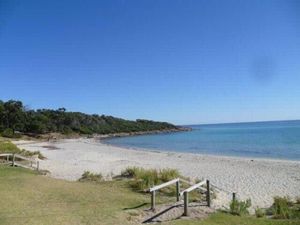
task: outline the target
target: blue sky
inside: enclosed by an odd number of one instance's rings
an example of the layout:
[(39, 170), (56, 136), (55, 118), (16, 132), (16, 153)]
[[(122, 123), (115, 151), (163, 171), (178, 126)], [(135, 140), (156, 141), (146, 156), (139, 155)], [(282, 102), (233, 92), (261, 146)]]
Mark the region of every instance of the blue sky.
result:
[(64, 106), (68, 110), (111, 115), (130, 119), (143, 118), (173, 122), (177, 124), (188, 124), (272, 120), (300, 119), (300, 1), (266, 1), (213, 1), (190, 0), (173, 1), (135, 1), (131, 0), (113, 1), (6, 1), (0, 0), (0, 100), (15, 99), (21, 100), (31, 108), (58, 108)]

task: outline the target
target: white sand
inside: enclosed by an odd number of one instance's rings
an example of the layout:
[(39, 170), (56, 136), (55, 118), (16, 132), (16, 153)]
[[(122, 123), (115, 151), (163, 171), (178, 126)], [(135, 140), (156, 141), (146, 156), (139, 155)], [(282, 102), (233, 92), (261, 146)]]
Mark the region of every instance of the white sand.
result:
[[(13, 142), (21, 148), (32, 151), (39, 151), (48, 158), (40, 162), (41, 169), (45, 169), (50, 171), (52, 177), (70, 180), (77, 180), (85, 170), (101, 173), (105, 175), (118, 174), (124, 169), (129, 166), (138, 166), (148, 168), (177, 168), (183, 175), (195, 178), (205, 178), (210, 180), (210, 182), (225, 191), (220, 192), (216, 201), (214, 201), (214, 205), (219, 207), (223, 205), (227, 205), (230, 198), (230, 193), (237, 192), (237, 196), (241, 199), (251, 198), (253, 207), (268, 207), (272, 202), (273, 196), (289, 196), (293, 197), (300, 196), (300, 161), (294, 161), (273, 160), (263, 159), (257, 159), (230, 157), (212, 156), (196, 154), (165, 152), (159, 152), (127, 149), (103, 144), (93, 139), (70, 139), (56, 142), (43, 142), (19, 141)], [(44, 147), (47, 146), (54, 146), (60, 149), (52, 150)]]

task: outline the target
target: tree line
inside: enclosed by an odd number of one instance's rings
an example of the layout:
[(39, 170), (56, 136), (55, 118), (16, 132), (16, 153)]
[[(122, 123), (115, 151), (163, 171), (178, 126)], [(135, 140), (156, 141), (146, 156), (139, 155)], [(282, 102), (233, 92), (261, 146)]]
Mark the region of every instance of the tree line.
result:
[(4, 136), (9, 136), (18, 133), (47, 134), (45, 133), (55, 132), (65, 134), (75, 133), (84, 134), (106, 134), (126, 132), (138, 132), (173, 129), (177, 129), (177, 127), (169, 123), (138, 119), (134, 121), (117, 118), (112, 116), (100, 115), (95, 114), (91, 115), (79, 112), (69, 112), (64, 108), (60, 108), (56, 110), (48, 109), (40, 109), (34, 110), (26, 108), (21, 101), (11, 100), (5, 102), (0, 100), (0, 133)]

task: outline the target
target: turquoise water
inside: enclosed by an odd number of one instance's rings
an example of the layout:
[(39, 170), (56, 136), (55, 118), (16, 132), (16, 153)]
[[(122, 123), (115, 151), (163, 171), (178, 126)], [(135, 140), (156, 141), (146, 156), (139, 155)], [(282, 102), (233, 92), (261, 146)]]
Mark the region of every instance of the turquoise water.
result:
[(281, 159), (300, 160), (300, 120), (295, 121), (258, 122), (250, 123), (239, 123), (225, 124), (203, 125), (191, 125), (194, 131), (188, 132), (184, 132), (126, 137), (109, 139), (105, 140), (106, 143), (123, 147), (147, 149), (152, 150), (168, 151), (196, 153), (229, 156), (252, 157)]

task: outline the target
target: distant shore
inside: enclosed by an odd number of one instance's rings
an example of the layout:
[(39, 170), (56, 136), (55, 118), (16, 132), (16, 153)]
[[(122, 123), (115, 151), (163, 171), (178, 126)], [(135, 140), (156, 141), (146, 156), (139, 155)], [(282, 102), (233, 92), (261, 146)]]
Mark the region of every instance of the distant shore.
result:
[(205, 178), (210, 180), (212, 184), (218, 187), (218, 199), (214, 201), (214, 206), (218, 207), (227, 206), (231, 198), (231, 193), (236, 192), (238, 197), (242, 199), (251, 198), (254, 207), (269, 207), (274, 196), (289, 196), (293, 197), (300, 196), (300, 161), (271, 160), (265, 159), (243, 158), (205, 155), (188, 153), (162, 152), (156, 151), (148, 151), (129, 149), (112, 146), (101, 143), (98, 139), (92, 138), (80, 138), (78, 139), (68, 139), (45, 141), (13, 141), (20, 148), (32, 151), (39, 151), (48, 159), (40, 161), (40, 168), (45, 169), (50, 171), (52, 177), (61, 179), (72, 180), (76, 180), (81, 176), (84, 171), (88, 170), (92, 172), (102, 173), (108, 180), (112, 176), (118, 174), (128, 166), (135, 166), (147, 168), (176, 168), (185, 176), (193, 178)]
[(97, 134), (93, 135), (94, 138), (99, 139), (104, 139), (120, 137), (137, 136), (142, 135), (157, 134), (170, 133), (181, 132), (192, 131), (192, 128), (186, 127), (176, 127), (178, 128), (170, 129), (154, 130), (150, 131), (146, 131), (128, 132), (117, 133), (105, 134), (101, 135)]

